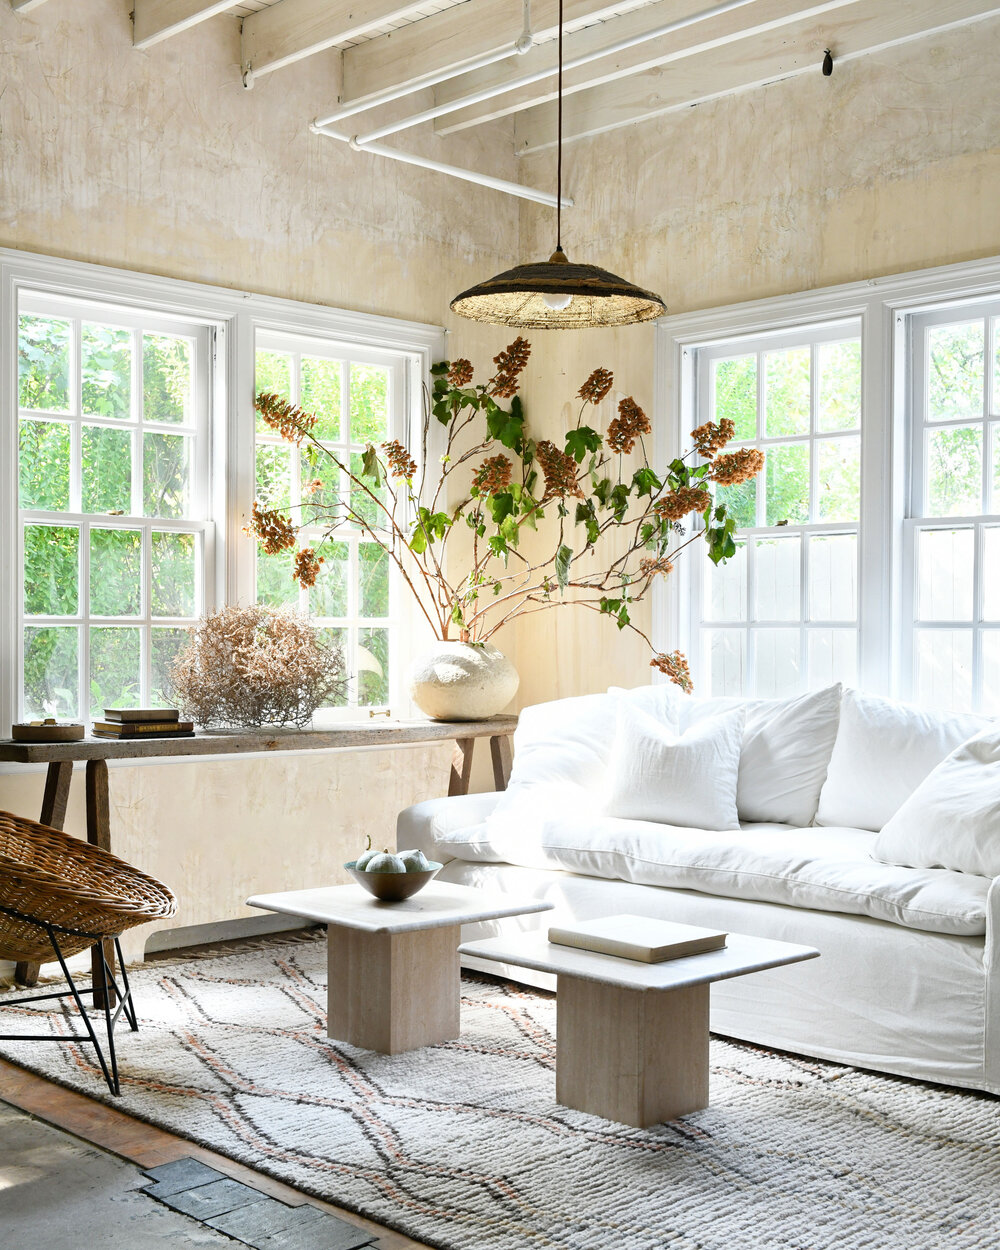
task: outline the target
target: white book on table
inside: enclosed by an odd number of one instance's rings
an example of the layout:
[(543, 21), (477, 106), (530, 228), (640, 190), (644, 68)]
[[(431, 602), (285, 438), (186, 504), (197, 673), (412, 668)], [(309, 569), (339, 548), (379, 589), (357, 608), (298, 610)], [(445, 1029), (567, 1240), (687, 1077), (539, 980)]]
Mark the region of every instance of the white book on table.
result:
[(636, 915), (623, 914), (570, 925), (550, 926), (548, 936), (549, 942), (642, 962), (655, 963), (721, 949), (726, 945), (727, 932)]

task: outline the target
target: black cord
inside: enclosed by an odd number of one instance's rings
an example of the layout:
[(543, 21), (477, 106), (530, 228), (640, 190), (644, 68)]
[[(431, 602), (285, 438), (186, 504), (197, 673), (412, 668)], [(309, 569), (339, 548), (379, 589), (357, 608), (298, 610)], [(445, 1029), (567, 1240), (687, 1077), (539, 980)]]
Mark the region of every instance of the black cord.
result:
[(562, 197), (561, 193), (562, 177), (562, 117), (563, 95), (563, 20), (564, 0), (559, 0), (558, 19), (559, 23), (558, 38), (558, 91), (557, 124), (558, 137), (557, 142), (557, 241), (556, 250), (561, 252), (561, 211)]

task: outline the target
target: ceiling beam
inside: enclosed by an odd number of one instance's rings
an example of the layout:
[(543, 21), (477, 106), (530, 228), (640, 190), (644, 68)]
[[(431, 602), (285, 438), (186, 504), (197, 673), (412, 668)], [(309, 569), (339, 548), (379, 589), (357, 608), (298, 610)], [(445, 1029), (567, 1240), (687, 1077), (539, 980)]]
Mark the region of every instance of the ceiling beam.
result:
[(23, 13), (28, 12), (40, 6), (46, 0), (11, 0), (11, 7), (15, 10)]
[(250, 69), (255, 76), (271, 72), (407, 17), (415, 17), (426, 0), (281, 0), (277, 3), (244, 18), (242, 37), (242, 58), (244, 71)]
[[(657, 68), (582, 91), (564, 100), (564, 138), (569, 141), (603, 133), (723, 96), (809, 72), (818, 73), (824, 50), (831, 47), (835, 64), (1000, 14), (998, 0), (907, 0), (904, 6), (893, 0), (855, 0), (850, 7), (798, 27), (787, 26), (778, 38), (772, 33), (737, 42), (688, 58), (665, 69)], [(549, 103), (522, 112), (515, 118), (515, 149), (521, 155), (553, 146), (556, 140), (556, 109)]]
[(241, 0), (133, 0), (133, 45), (137, 48), (144, 49), (192, 27), (209, 18), (234, 8)]
[[(412, 83), (442, 70), (510, 47), (521, 33), (523, 21), (522, 0), (475, 0), (432, 15), (398, 30), (343, 50), (344, 74), (342, 104), (347, 104), (396, 87)], [(572, 30), (589, 21), (594, 21), (648, 4), (648, 0), (566, 0), (566, 30)], [(557, 32), (558, 0), (534, 0), (531, 10), (532, 28), (536, 39), (552, 39)]]
[[(564, 73), (564, 96), (744, 39), (851, 5), (855, 0), (817, 0), (805, 5), (802, 0), (760, 0), (675, 31), (655, 35), (658, 30), (697, 11), (690, 0), (661, 0), (636, 12), (576, 32), (564, 38), (564, 61), (569, 66), (578, 58), (597, 57), (603, 50), (624, 40), (644, 39), (633, 47), (594, 59)], [(513, 64), (491, 66), (441, 83), (435, 93), (435, 105), (459, 101), (472, 95), (498, 87), (516, 75), (549, 72), (549, 76), (506, 93), (474, 103), (436, 119), (435, 128), (439, 134), (446, 134), (540, 105), (556, 97), (557, 46), (552, 42), (535, 48)]]

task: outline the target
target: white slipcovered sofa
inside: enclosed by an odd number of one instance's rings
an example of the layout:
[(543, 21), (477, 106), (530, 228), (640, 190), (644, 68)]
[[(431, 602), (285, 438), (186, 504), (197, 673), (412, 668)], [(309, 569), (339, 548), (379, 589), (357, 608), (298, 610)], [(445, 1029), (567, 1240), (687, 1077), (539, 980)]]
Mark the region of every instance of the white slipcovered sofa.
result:
[[(466, 940), (509, 928), (534, 929), (564, 918), (587, 919), (619, 913), (640, 914), (816, 946), (822, 958), (713, 986), (712, 1030), (772, 1047), (912, 1077), (1000, 1093), (1000, 727), (972, 715), (938, 715), (836, 686), (785, 701), (686, 698), (667, 685), (562, 700), (525, 709), (515, 736), (514, 769), (507, 792), (431, 800), (408, 808), (398, 816), (398, 841), (444, 863), (441, 880), (542, 897), (555, 903), (557, 911), (468, 928)], [(552, 988), (543, 974), (469, 960), (470, 966)]]

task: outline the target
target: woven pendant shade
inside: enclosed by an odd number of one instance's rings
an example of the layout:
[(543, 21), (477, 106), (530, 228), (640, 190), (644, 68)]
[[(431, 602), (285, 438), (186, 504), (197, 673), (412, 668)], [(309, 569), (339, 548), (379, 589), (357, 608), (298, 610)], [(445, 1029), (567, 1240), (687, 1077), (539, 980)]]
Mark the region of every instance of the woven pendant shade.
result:
[[(570, 263), (560, 250), (548, 261), (517, 266), (480, 283), (455, 297), (450, 306), (455, 313), (482, 322), (534, 329), (563, 329), (619, 326), (651, 320), (664, 314), (667, 309), (660, 298), (597, 266)], [(565, 308), (552, 308), (546, 298), (560, 304), (560, 297), (572, 296)]]

